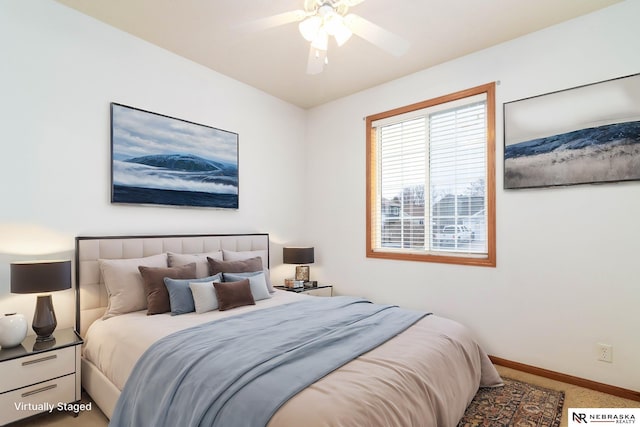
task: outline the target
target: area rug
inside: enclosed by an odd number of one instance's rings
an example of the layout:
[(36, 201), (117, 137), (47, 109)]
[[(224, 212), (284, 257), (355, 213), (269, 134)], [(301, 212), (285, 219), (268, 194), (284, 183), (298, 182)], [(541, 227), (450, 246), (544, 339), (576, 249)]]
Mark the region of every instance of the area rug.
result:
[(558, 427), (562, 416), (564, 397), (564, 392), (549, 389), (503, 377), (504, 387), (492, 388), (481, 388), (470, 404), (457, 427), (485, 426), (490, 427), (510, 426), (543, 427)]

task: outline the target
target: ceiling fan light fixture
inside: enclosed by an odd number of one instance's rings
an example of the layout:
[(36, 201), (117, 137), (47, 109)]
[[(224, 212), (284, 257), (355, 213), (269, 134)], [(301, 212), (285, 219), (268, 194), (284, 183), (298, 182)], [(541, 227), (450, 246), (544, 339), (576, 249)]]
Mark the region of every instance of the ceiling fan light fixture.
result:
[(312, 47), (316, 49), (326, 51), (328, 48), (328, 35), (326, 31), (322, 28), (321, 27), (317, 33), (316, 37), (311, 44)]
[(323, 19), (316, 15), (308, 18), (299, 23), (299, 30), (304, 39), (312, 43), (317, 37), (320, 29), (322, 25), (322, 20)]
[(322, 72), (324, 65), (328, 64), (327, 50), (330, 36), (334, 37), (338, 47), (342, 46), (351, 38), (353, 34), (395, 56), (402, 56), (409, 48), (408, 41), (357, 15), (348, 13), (350, 8), (363, 2), (365, 0), (303, 0), (303, 9), (286, 12), (252, 21), (238, 26), (246, 31), (258, 31), (295, 22), (298, 22), (298, 28), (304, 39), (310, 42), (307, 69), (308, 74), (317, 74)]
[(340, 30), (344, 25), (342, 21), (342, 17), (333, 10), (330, 11), (323, 14), (322, 13), (323, 27), (329, 35), (334, 36), (335, 32)]
[(352, 35), (351, 31), (345, 22), (344, 17), (337, 12), (329, 3), (324, 3), (318, 10), (315, 15), (309, 17), (299, 23), (299, 30), (305, 40), (312, 42), (312, 46), (317, 49), (323, 50), (327, 50), (328, 46), (328, 36), (334, 36), (337, 44), (341, 46), (349, 40)]
[(339, 28), (333, 34), (338, 46), (341, 46), (345, 44), (351, 37), (353, 33), (351, 31), (347, 26), (343, 24), (340, 28)]

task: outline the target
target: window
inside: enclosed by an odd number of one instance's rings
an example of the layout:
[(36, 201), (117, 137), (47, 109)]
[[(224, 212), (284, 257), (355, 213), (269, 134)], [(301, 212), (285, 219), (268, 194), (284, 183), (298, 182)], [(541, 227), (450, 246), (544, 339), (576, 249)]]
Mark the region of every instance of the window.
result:
[(495, 266), (495, 84), (491, 83), (449, 95), (367, 117), (367, 256), (371, 257), (488, 266)]

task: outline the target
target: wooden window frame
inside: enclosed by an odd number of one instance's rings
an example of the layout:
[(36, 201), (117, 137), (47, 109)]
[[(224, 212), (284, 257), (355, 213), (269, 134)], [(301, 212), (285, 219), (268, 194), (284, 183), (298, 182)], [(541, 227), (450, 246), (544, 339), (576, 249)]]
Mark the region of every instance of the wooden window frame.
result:
[[(366, 183), (367, 187), (366, 202), (366, 257), (372, 258), (413, 261), (492, 267), (496, 267), (496, 223), (495, 200), (496, 189), (495, 172), (496, 159), (495, 144), (495, 83), (493, 82), (472, 88), (380, 113), (366, 117)], [(431, 252), (387, 251), (378, 249), (374, 250), (375, 231), (374, 219), (376, 215), (377, 180), (378, 166), (376, 135), (376, 129), (371, 126), (375, 121), (465, 98), (485, 93), (486, 99), (487, 140), (486, 144), (487, 156), (486, 170), (487, 176), (486, 194), (487, 232), (487, 255), (483, 256), (447, 255), (436, 254)]]

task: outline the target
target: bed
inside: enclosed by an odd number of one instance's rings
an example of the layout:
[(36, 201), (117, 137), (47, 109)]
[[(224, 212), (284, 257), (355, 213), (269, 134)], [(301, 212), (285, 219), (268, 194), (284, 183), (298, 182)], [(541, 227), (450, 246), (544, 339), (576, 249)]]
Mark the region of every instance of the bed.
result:
[[(314, 426), (456, 426), (479, 387), (501, 386), (501, 379), (486, 354), (475, 341), (470, 331), (455, 321), (431, 314), (419, 318), (402, 332), (385, 341), (380, 345), (341, 365), (293, 395), (276, 409), (266, 425), (276, 427), (297, 425)], [(148, 315), (146, 309), (126, 310), (111, 316), (117, 299), (112, 286), (107, 293), (104, 276), (114, 281), (100, 265), (108, 261), (134, 264), (140, 259), (153, 259), (170, 254), (175, 257), (220, 254), (222, 260), (227, 255), (233, 260), (261, 257), (268, 281), (269, 251), (269, 235), (261, 234), (210, 235), (76, 237), (76, 327), (85, 341), (82, 360), (82, 386), (108, 418), (112, 419), (119, 398), (138, 362), (153, 347), (180, 332), (256, 315), (267, 316), (272, 311), (283, 311), (296, 304), (303, 306), (318, 297), (271, 289), (270, 297), (255, 301), (255, 305), (244, 306), (224, 311), (188, 312), (178, 315), (167, 313)], [(318, 318), (296, 318), (295, 323), (312, 329)]]

